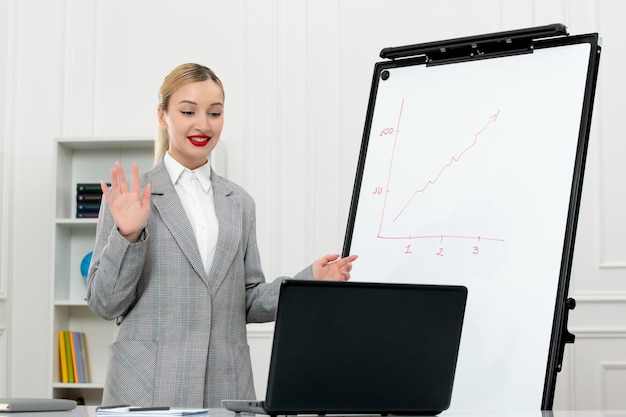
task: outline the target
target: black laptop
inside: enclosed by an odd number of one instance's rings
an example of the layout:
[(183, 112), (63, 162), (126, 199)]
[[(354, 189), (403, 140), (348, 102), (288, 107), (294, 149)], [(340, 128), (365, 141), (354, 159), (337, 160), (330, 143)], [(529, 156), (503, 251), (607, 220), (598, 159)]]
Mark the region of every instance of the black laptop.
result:
[(275, 415), (318, 414), (391, 414), (436, 415), (449, 407), (452, 391), (468, 290), (463, 286), (286, 280), (281, 285), (265, 401), (237, 400), (223, 400), (222, 406), (231, 411)]

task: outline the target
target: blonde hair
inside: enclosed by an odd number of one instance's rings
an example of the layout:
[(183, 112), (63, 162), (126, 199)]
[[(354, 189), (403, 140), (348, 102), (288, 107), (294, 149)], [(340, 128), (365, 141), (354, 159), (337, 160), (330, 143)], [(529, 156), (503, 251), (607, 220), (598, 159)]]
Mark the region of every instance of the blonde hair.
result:
[[(178, 66), (171, 71), (165, 78), (159, 90), (158, 97), (159, 101), (158, 106), (164, 112), (168, 111), (169, 102), (172, 94), (180, 88), (190, 83), (211, 80), (215, 82), (220, 88), (224, 96), (224, 88), (222, 82), (212, 70), (207, 67), (193, 63), (186, 63)], [(160, 161), (169, 148), (169, 136), (166, 128), (159, 126), (155, 141), (154, 160), (155, 164)]]

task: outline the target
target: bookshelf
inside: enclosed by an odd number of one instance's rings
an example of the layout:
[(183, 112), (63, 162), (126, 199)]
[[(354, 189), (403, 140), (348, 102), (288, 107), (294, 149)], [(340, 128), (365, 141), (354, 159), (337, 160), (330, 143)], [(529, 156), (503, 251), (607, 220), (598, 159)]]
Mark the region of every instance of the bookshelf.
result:
[[(136, 161), (141, 172), (149, 171), (153, 162), (153, 138), (91, 138), (54, 138), (54, 166), (55, 178), (53, 214), (52, 275), (54, 281), (52, 299), (52, 333), (50, 350), (52, 371), (51, 394), (53, 398), (63, 398), (82, 399), (86, 405), (100, 405), (106, 369), (107, 348), (113, 339), (115, 327), (114, 322), (101, 319), (91, 312), (86, 302), (86, 285), (80, 271), (81, 259), (94, 248), (97, 219), (76, 219), (76, 183), (110, 181), (110, 168), (118, 160), (128, 173), (132, 162)], [(58, 334), (60, 330), (85, 332), (91, 378), (89, 383), (62, 383), (59, 353)]]

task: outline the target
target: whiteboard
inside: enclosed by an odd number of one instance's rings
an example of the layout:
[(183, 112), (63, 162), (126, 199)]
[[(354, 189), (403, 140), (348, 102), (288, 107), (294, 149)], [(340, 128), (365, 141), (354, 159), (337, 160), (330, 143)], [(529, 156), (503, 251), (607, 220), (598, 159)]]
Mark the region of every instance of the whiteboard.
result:
[[(555, 325), (555, 317), (561, 317), (567, 287), (584, 164), (595, 79), (589, 68), (599, 49), (584, 37), (578, 42), (568, 37), (564, 44), (552, 41), (546, 47), (536, 45), (532, 53), (457, 62), (445, 65), (425, 65), (423, 59), (386, 61), (376, 64), (343, 255), (358, 254), (350, 279), (356, 281), (465, 285), (468, 289), (468, 300), (450, 410), (550, 409), (553, 387), (555, 347), (560, 340), (561, 328)], [(547, 404), (544, 396), (547, 388), (549, 399)]]

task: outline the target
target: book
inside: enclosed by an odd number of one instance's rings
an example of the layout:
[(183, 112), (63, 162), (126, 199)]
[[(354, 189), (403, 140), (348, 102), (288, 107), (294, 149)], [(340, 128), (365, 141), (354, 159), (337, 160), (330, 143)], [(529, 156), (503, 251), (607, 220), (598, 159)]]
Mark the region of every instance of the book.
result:
[(85, 213), (88, 212), (98, 212), (100, 209), (101, 203), (99, 202), (87, 202), (85, 203), (78, 203), (76, 207), (78, 213), (79, 212)]
[(0, 398), (0, 412), (28, 412), (51, 411), (61, 411), (72, 410), (76, 408), (77, 402), (73, 400), (65, 399), (41, 398)]
[(86, 337), (83, 332), (65, 331), (59, 331), (59, 349), (61, 372), (61, 382), (66, 383), (86, 383), (90, 382), (90, 378), (88, 357), (86, 341)]
[(83, 348), (81, 338), (82, 332), (71, 332), (74, 343), (75, 348), (74, 357), (76, 371), (75, 372), (76, 377), (78, 382), (83, 383), (88, 382), (86, 379), (84, 369), (84, 363), (81, 358), (82, 356), (82, 352)]
[[(97, 218), (102, 201), (102, 191), (100, 183), (80, 182), (76, 184), (76, 218)], [(106, 185), (110, 187), (110, 182)]]
[[(99, 182), (95, 183), (77, 183), (76, 186), (77, 194), (102, 194), (102, 191), (101, 186)], [(107, 186), (110, 186), (110, 183), (107, 183)]]
[(74, 378), (74, 372), (73, 367), (72, 354), (70, 338), (69, 331), (64, 331), (63, 333), (65, 341), (66, 356), (67, 360), (66, 362), (67, 364), (68, 383), (72, 383), (77, 382)]
[(77, 212), (76, 215), (77, 218), (98, 218), (99, 212)]
[(77, 203), (96, 202), (101, 202), (102, 200), (102, 193), (95, 194), (89, 193), (77, 193)]
[(77, 351), (78, 347), (76, 342), (75, 333), (70, 331), (68, 333), (70, 342), (71, 354), (71, 358), (73, 374), (74, 382), (79, 383), (77, 382), (81, 382), (79, 372), (79, 367), (77, 361)]
[(60, 367), (61, 375), (61, 382), (65, 383), (69, 382), (68, 378), (67, 369), (67, 358), (65, 346), (65, 339), (63, 330), (58, 332), (59, 350)]
[(89, 365), (87, 350), (86, 336), (83, 332), (79, 333), (80, 337), (80, 344), (81, 348), (80, 350), (81, 358), (81, 362), (83, 365), (83, 370), (85, 382), (87, 383), (91, 382), (90, 372)]
[(76, 357), (76, 364), (78, 369), (77, 373), (79, 382), (84, 383), (89, 382), (87, 378), (85, 367), (84, 354), (84, 349), (85, 349), (83, 341), (84, 339), (84, 333), (80, 332), (73, 332), (74, 342), (76, 349), (75, 355)]

